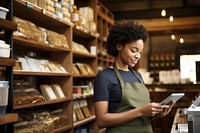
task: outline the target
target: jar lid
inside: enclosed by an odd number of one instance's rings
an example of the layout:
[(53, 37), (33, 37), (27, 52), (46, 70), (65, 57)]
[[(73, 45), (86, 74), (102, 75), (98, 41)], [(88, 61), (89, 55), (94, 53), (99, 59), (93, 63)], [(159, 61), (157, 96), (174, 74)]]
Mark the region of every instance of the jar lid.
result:
[(9, 82), (10, 81), (0, 81), (0, 87), (7, 86), (8, 86)]

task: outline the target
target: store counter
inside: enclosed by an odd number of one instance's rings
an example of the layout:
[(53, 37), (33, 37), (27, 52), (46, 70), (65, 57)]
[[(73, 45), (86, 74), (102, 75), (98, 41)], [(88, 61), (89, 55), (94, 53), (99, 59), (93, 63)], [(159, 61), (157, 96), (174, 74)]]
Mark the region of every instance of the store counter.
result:
[(178, 108), (175, 115), (171, 131), (171, 133), (188, 133), (188, 121), (187, 112), (187, 108)]

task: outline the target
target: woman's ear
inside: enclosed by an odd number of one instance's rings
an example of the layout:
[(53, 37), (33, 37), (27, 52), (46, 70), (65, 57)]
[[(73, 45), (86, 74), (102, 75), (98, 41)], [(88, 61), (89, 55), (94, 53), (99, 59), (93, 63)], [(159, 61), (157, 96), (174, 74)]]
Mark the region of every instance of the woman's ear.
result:
[(117, 50), (120, 51), (123, 47), (121, 44), (117, 44)]

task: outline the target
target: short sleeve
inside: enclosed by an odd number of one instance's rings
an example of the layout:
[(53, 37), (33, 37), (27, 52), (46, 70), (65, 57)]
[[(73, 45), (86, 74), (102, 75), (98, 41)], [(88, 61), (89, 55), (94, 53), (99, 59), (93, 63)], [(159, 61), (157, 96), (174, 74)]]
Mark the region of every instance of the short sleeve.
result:
[(100, 101), (109, 101), (110, 96), (111, 84), (108, 78), (104, 73), (103, 71), (102, 71), (98, 73), (95, 79), (94, 86), (94, 100), (95, 102)]

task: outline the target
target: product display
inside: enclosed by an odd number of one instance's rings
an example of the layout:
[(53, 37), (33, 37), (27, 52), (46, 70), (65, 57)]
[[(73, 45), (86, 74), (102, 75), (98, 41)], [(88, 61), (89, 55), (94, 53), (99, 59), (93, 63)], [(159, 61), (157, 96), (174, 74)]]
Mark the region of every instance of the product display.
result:
[(14, 35), (29, 39), (31, 38), (31, 32), (29, 27), (26, 21), (17, 17), (14, 17), (13, 19), (17, 24), (17, 31), (16, 31), (13, 33)]
[(83, 63), (76, 63), (77, 66), (82, 76), (83, 75), (89, 75), (87, 69), (85, 68)]
[(9, 86), (9, 82), (7, 81), (0, 81), (0, 115), (5, 114), (7, 105), (8, 103), (8, 96), (9, 92), (8, 94)]
[(36, 119), (32, 119), (34, 120), (28, 122), (28, 124), (30, 127), (31, 129), (32, 127), (33, 133), (43, 133), (43, 129), (44, 127), (41, 123), (40, 125), (40, 121)]
[(76, 75), (80, 75), (80, 73), (75, 63), (73, 63), (72, 70), (72, 74)]
[[(73, 96), (74, 98), (82, 96), (90, 95), (93, 94), (93, 86), (91, 85), (74, 85), (73, 88)], [(91, 83), (92, 82), (88, 83), (91, 84)]]
[(62, 47), (69, 48), (67, 40), (65, 36), (56, 32), (37, 26), (33, 23), (29, 21), (21, 19), (17, 17), (14, 17), (14, 20), (17, 24), (17, 31), (14, 32), (14, 35), (17, 36), (26, 38), (31, 40), (35, 40), (39, 42), (48, 43), (53, 47), (53, 46), (57, 46)]
[(73, 69), (72, 73), (75, 75), (94, 75), (95, 74), (90, 65), (85, 63), (73, 63), (72, 71)]
[(7, 14), (9, 11), (9, 9), (5, 8), (0, 6), (0, 18), (5, 19), (6, 19)]
[(26, 58), (20, 57), (16, 58), (18, 59), (18, 62), (20, 62), (20, 66), (17, 66), (19, 67), (13, 70), (19, 70), (21, 67), (21, 70), (29, 71), (44, 72), (67, 72), (63, 66), (58, 63), (54, 61), (52, 61), (41, 59), (35, 59), (27, 57)]
[(82, 99), (84, 100), (79, 100), (79, 104), (82, 111), (85, 117), (86, 118), (91, 117), (91, 114), (87, 106), (88, 105), (86, 99)]
[(20, 88), (14, 90), (14, 105), (19, 105), (31, 103), (35, 103), (40, 102), (45, 100), (43, 96), (39, 93), (39, 91), (33, 88), (21, 88), (19, 89)]
[(88, 64), (84, 64), (84, 66), (86, 69), (89, 75), (94, 75), (95, 74), (90, 65)]
[(10, 56), (10, 49), (11, 51), (10, 45), (5, 43), (5, 41), (1, 40), (0, 41), (0, 57), (9, 58)]
[(74, 101), (73, 105), (74, 103), (74, 108), (77, 119), (79, 121), (83, 120), (85, 118), (81, 109), (78, 101), (76, 101), (78, 100)]
[(44, 111), (46, 112), (37, 113), (36, 115), (39, 121), (41, 121), (41, 125), (42, 124), (44, 128), (43, 127), (43, 132), (46, 132), (44, 133), (49, 132), (53, 130), (54, 130), (54, 122), (52, 118), (51, 117), (48, 112)]
[(80, 52), (86, 54), (90, 54), (88, 50), (86, 49), (84, 45), (74, 42), (72, 44), (72, 50), (77, 51), (75, 52)]
[(58, 99), (53, 90), (51, 86), (49, 85), (40, 85), (40, 88), (43, 95), (45, 96), (46, 100), (57, 100)]
[(61, 85), (55, 84), (51, 84), (51, 86), (58, 99), (65, 98), (65, 96), (60, 86)]
[(30, 128), (27, 121), (22, 122), (18, 123), (17, 123), (14, 125), (15, 129), (15, 133), (33, 133), (33, 132), (32, 128)]

